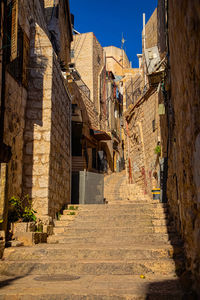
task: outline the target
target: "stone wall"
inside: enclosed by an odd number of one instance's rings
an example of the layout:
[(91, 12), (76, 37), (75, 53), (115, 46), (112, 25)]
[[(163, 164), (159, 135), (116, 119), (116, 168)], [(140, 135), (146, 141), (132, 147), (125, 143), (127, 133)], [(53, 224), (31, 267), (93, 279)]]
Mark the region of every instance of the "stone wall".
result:
[(31, 37), (30, 75), (29, 79), (28, 96), (26, 116), (26, 127), (24, 137), (25, 142), (24, 153), (24, 193), (29, 194), (33, 201), (34, 207), (41, 219), (48, 220), (48, 216), (55, 217), (55, 213), (59, 211), (63, 205), (70, 202), (70, 121), (70, 99), (65, 87), (64, 78), (63, 78), (49, 39), (45, 32), (36, 24), (32, 24)]
[(128, 58), (124, 50), (121, 49), (114, 46), (107, 46), (109, 47), (104, 47), (104, 50), (106, 54), (106, 66), (107, 70), (111, 71), (116, 75), (123, 75), (124, 71), (123, 69), (131, 68), (130, 67), (130, 63)]
[(200, 120), (199, 116), (200, 106), (200, 84), (200, 70), (199, 66), (200, 56), (200, 6), (198, 1), (191, 1), (183, 0), (181, 3), (181, 10), (178, 2), (173, 0), (169, 2), (169, 39), (170, 57), (171, 79), (171, 95), (170, 104), (171, 108), (169, 116), (170, 118), (170, 136), (168, 168), (168, 200), (179, 231), (184, 239), (185, 243), (187, 262), (187, 268), (192, 271), (196, 281), (196, 289), (200, 292), (200, 227), (200, 166), (199, 162), (200, 152)]
[[(145, 26), (145, 35), (146, 49), (149, 48), (150, 48), (158, 44), (157, 27), (157, 8), (156, 8), (149, 20)], [(144, 40), (143, 42), (143, 49), (144, 47)], [(142, 34), (144, 34), (143, 31)]]
[(29, 194), (33, 201), (35, 210), (37, 211), (39, 215), (48, 215), (48, 195), (49, 173), (50, 138), (51, 126), (51, 111), (52, 105), (51, 101), (52, 93), (52, 79), (53, 57), (53, 50), (48, 37), (41, 27), (33, 22), (31, 27), (30, 52), (29, 76), (28, 97), (26, 113), (26, 124), (24, 138), (24, 168), (23, 179), (24, 193)]
[(51, 101), (52, 105), (51, 110), (51, 135), (47, 135), (50, 142), (50, 150), (49, 173), (49, 210), (48, 214), (54, 217), (56, 213), (66, 204), (70, 203), (70, 190), (71, 151), (70, 143), (71, 137), (71, 102), (69, 96), (69, 94), (65, 80), (61, 74), (59, 65), (54, 54), (53, 60), (52, 89), (52, 97)]
[(86, 33), (78, 35), (75, 35), (71, 46), (74, 51), (74, 58), (72, 58), (72, 62), (74, 62), (76, 68), (80, 74), (82, 79), (88, 87), (90, 90), (90, 97), (93, 102), (94, 100), (93, 79), (93, 34), (91, 31), (90, 33)]
[(128, 148), (131, 167), (132, 182), (138, 184), (146, 195), (152, 196), (151, 192), (152, 188), (159, 187), (159, 156), (155, 153), (155, 149), (160, 139), (159, 125), (158, 106), (158, 96), (157, 92), (153, 90), (147, 97), (143, 97), (138, 100), (138, 104), (129, 112), (127, 112), (128, 130), (128, 134), (129, 144)]
[(12, 156), (7, 169), (7, 195), (8, 199), (13, 196), (21, 195), (22, 191), (22, 179), (23, 157), (23, 138), (25, 123), (25, 112), (27, 93), (26, 89), (19, 85), (15, 79), (8, 73), (6, 75), (6, 104), (4, 126), (5, 133), (4, 136), (4, 142), (12, 148)]
[[(5, 124), (4, 142), (12, 147), (12, 157), (7, 166), (1, 166), (1, 203), (0, 211), (2, 215), (5, 204), (11, 196), (20, 196), (27, 193), (33, 201), (33, 205), (39, 216), (45, 220), (49, 221), (49, 217), (55, 217), (55, 213), (62, 208), (63, 205), (70, 202), (70, 131), (71, 121), (70, 106), (71, 100), (56, 57), (54, 53), (45, 21), (43, 6), (41, 7), (42, 1), (36, 0), (19, 1), (19, 23), (22, 29), (26, 34), (30, 42), (30, 51), (27, 62), (26, 69), (28, 69), (28, 85), (26, 86), (17, 81), (8, 71), (6, 74), (6, 101)], [(67, 51), (66, 59), (69, 59), (69, 48)], [(69, 27), (66, 32), (70, 31), (72, 27)], [(71, 42), (69, 37), (68, 45)]]
[(54, 19), (55, 23), (58, 27), (59, 31), (59, 38), (60, 50), (58, 54), (61, 61), (62, 61), (66, 68), (68, 68), (68, 65), (67, 65), (70, 60), (70, 44), (72, 40), (71, 21), (69, 9), (69, 5), (68, 1), (64, 0), (59, 0), (61, 1), (55, 0), (40, 0), (44, 12), (45, 18), (47, 25), (51, 22), (52, 17), (57, 17), (55, 18)]
[[(106, 80), (105, 67), (104, 54), (102, 46), (100, 44), (94, 34), (93, 36), (93, 52), (92, 56), (93, 62), (93, 100), (96, 108), (99, 113), (100, 113), (101, 109), (100, 108), (100, 76), (103, 71), (102, 77), (104, 81), (105, 80)], [(102, 84), (102, 88), (104, 88), (104, 82)], [(103, 89), (102, 91), (102, 95), (103, 94), (105, 93)], [(104, 98), (107, 97), (103, 95), (103, 96)], [(105, 101), (106, 99), (101, 99)]]
[[(15, 78), (8, 72), (6, 72), (6, 104), (5, 109), (4, 132), (4, 141), (7, 145), (11, 146), (12, 156), (10, 161), (7, 165), (6, 170), (4, 173), (4, 179), (1, 175), (1, 180), (5, 181), (5, 194), (1, 195), (1, 209), (3, 209), (7, 206), (8, 200), (13, 196), (21, 196), (23, 189), (23, 180), (22, 176), (23, 170), (23, 155), (24, 139), (25, 119), (27, 96), (27, 88), (25, 87)], [(30, 22), (31, 16), (41, 23), (41, 26), (45, 27), (44, 19), (43, 21), (42, 16), (42, 12), (39, 1), (34, 1), (36, 2), (30, 1), (23, 3), (23, 1), (18, 1), (19, 9), (19, 24), (24, 32), (25, 32), (28, 38), (30, 37)], [(37, 9), (37, 13), (35, 16), (34, 14)], [(4, 216), (6, 219), (6, 210)], [(29, 66), (25, 66), (26, 68)]]
[(93, 102), (87, 96), (78, 86), (75, 82), (73, 82), (69, 84), (69, 90), (73, 97), (73, 103), (76, 103), (81, 110), (83, 121), (87, 126), (98, 129), (99, 127), (98, 118), (98, 114), (95, 107)]
[(97, 111), (100, 113), (99, 91), (100, 89), (100, 75), (103, 70), (104, 66), (104, 56), (103, 49), (94, 34), (94, 33), (90, 32), (90, 33), (79, 34), (74, 36), (74, 39), (72, 44), (72, 48), (74, 51), (74, 58), (72, 58), (72, 62), (74, 62), (77, 70), (81, 76), (81, 78), (90, 90), (90, 99), (93, 101)]

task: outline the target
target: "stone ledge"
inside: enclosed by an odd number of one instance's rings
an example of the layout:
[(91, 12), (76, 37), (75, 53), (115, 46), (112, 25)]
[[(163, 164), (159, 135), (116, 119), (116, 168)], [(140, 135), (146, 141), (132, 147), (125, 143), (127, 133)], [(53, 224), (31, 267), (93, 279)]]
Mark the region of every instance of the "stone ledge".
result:
[(47, 241), (47, 233), (35, 232), (17, 232), (15, 235), (16, 240), (21, 242), (25, 245), (23, 246), (31, 246), (35, 244), (44, 243), (48, 242)]

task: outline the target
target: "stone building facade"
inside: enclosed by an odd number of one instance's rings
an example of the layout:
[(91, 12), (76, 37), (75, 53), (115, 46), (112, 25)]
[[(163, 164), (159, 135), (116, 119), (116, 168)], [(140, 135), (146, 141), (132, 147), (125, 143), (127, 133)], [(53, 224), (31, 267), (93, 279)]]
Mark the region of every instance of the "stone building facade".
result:
[[(111, 80), (106, 64), (105, 51), (102, 47), (93, 33), (85, 33), (83, 34), (77, 34), (74, 36), (74, 40), (72, 44), (72, 61), (81, 78), (82, 81), (89, 90), (89, 97), (92, 102), (90, 106), (97, 114), (95, 118), (97, 122), (95, 125), (94, 121), (91, 128), (94, 132), (99, 131), (98, 139), (97, 145), (92, 147), (93, 151), (96, 149), (98, 153), (103, 152), (106, 157), (106, 161), (108, 162), (108, 171), (117, 170), (116, 160), (117, 161), (115, 154), (116, 150), (112, 150), (116, 139), (112, 134), (111, 126), (116, 127), (117, 140), (117, 144), (121, 142), (120, 129), (120, 119), (119, 108), (114, 111), (114, 107), (111, 103), (118, 103), (116, 96), (114, 98), (114, 88), (115, 84), (113, 79)], [(85, 89), (78, 82), (78, 85), (82, 91), (83, 94)], [(91, 158), (91, 149), (88, 149), (90, 156)], [(114, 121), (114, 113), (116, 117)], [(84, 98), (82, 102), (85, 102)]]
[(74, 56), (71, 61), (74, 62), (77, 69), (80, 74), (82, 79), (90, 90), (90, 98), (93, 102), (97, 111), (100, 115), (100, 105), (99, 101), (100, 93), (99, 89), (100, 81), (99, 83), (100, 78), (99, 77), (103, 70), (105, 65), (103, 49), (92, 31), (91, 33), (75, 34), (72, 45), (72, 49)]
[[(67, 70), (70, 54), (70, 45), (72, 38), (70, 15), (68, 1), (60, 1), (54, 6), (54, 1), (19, 1), (9, 3), (7, 8), (11, 13), (12, 19), (16, 18), (18, 26), (18, 45), (16, 57), (11, 61), (10, 54), (11, 48), (7, 49), (5, 103), (4, 126), (3, 142), (11, 147), (12, 155), (10, 161), (5, 164), (1, 163), (1, 216), (3, 220), (2, 227), (6, 231), (6, 217), (8, 200), (13, 196), (21, 197), (28, 194), (39, 217), (43, 222), (49, 223), (59, 210), (70, 201), (70, 172), (71, 168), (70, 149), (71, 115), (71, 98), (63, 71)], [(56, 39), (52, 36), (49, 25), (52, 20), (47, 19), (49, 13), (54, 19), (54, 24), (60, 38)], [(12, 28), (11, 20), (7, 19), (8, 28)], [(16, 3), (17, 15), (14, 16), (14, 3)], [(7, 35), (13, 34), (13, 30), (8, 29)], [(55, 48), (55, 42), (59, 44), (59, 48)]]
[[(158, 90), (159, 89), (158, 84), (152, 85), (147, 75), (146, 59), (144, 51), (157, 45), (157, 10), (155, 10), (145, 27), (145, 37), (143, 34), (143, 55), (138, 55), (139, 61), (139, 69), (136, 69), (126, 83), (126, 99), (127, 109), (125, 113), (126, 131), (126, 144), (127, 166), (127, 174), (129, 183), (137, 184), (142, 190), (144, 194), (148, 194), (152, 198), (152, 188), (160, 188), (160, 153), (156, 153), (156, 149), (159, 149), (160, 141), (160, 118), (158, 110), (159, 105)], [(145, 45), (144, 42), (144, 37), (145, 39)]]
[(164, 1), (158, 1), (159, 49), (162, 57), (168, 54), (168, 63), (166, 69), (166, 74), (160, 99), (165, 104), (166, 112), (166, 116), (162, 123), (161, 137), (163, 141), (167, 138), (167, 142), (163, 142), (163, 146), (168, 166), (167, 187), (167, 196), (171, 214), (175, 222), (177, 229), (184, 241), (187, 261), (186, 266), (188, 277), (192, 274), (195, 284), (193, 286), (200, 295), (200, 221), (200, 170), (199, 158), (200, 152), (200, 123), (199, 119), (200, 101), (200, 70), (199, 65), (200, 57), (200, 6), (198, 1), (187, 1), (185, 0), (181, 2), (181, 10), (179, 4), (175, 1), (169, 1), (168, 7), (166, 7)]
[(107, 46), (109, 47), (104, 47), (104, 50), (106, 54), (106, 62), (107, 70), (109, 70), (113, 72), (113, 74), (120, 75), (121, 75), (124, 73), (124, 69), (131, 68), (129, 60), (124, 50), (116, 47), (114, 46)]

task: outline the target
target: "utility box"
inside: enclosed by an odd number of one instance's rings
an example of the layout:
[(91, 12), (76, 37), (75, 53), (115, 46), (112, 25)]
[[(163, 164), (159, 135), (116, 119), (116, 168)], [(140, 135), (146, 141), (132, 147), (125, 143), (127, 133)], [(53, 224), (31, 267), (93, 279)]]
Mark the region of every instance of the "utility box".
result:
[(95, 173), (84, 171), (80, 171), (75, 173), (72, 175), (72, 203), (75, 204), (103, 204), (104, 202), (104, 176), (103, 174)]

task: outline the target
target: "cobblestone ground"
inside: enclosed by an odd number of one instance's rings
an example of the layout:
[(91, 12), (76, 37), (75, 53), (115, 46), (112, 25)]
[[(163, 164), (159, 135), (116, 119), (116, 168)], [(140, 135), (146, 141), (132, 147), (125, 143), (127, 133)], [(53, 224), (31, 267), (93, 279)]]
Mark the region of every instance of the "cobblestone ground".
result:
[[(183, 293), (181, 289), (178, 277), (183, 270), (183, 262), (181, 242), (174, 231), (172, 224), (168, 224), (167, 213), (167, 205), (154, 201), (143, 195), (137, 187), (127, 185), (124, 172), (105, 177), (105, 196), (108, 203), (103, 205), (80, 205), (77, 209), (64, 211), (59, 221), (55, 221), (54, 234), (48, 238), (48, 244), (41, 244), (30, 247), (11, 247), (6, 249), (0, 265), (1, 280), (0, 299), (74, 299), (111, 299), (116, 300), (129, 299), (183, 299)], [(75, 215), (69, 213), (73, 211)]]

